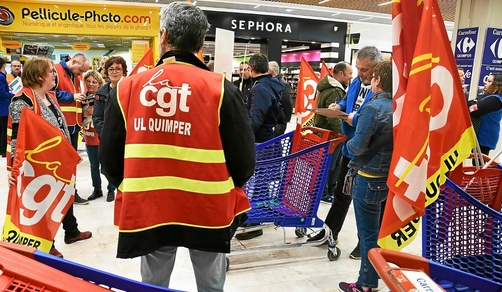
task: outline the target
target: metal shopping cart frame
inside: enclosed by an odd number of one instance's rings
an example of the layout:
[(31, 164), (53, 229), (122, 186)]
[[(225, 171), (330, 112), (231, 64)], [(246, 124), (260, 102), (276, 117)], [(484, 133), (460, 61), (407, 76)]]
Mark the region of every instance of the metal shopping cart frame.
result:
[(277, 228), (283, 228), (284, 239), (282, 244), (268, 246), (248, 248), (241, 243), (244, 251), (248, 250), (320, 245), (320, 242), (314, 242), (292, 243), (287, 240), (285, 227), (295, 227), (295, 233), (298, 238), (307, 235), (307, 229), (323, 227), (324, 221), (317, 217), (317, 213), (333, 153), (340, 144), (347, 139), (345, 135), (314, 127), (305, 127), (300, 131), (290, 132), (266, 142), (256, 145), (256, 152), (257, 160), (254, 174), (247, 183), (244, 189), (250, 200), (252, 209), (246, 213), (249, 217), (246, 223), (254, 226), (239, 228), (236, 233), (247, 232), (273, 226)]

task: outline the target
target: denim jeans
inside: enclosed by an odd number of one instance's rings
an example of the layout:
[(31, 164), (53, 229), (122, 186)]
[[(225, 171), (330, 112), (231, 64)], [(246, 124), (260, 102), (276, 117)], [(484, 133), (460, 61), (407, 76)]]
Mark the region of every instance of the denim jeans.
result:
[[(96, 146), (86, 145), (86, 148), (89, 160), (90, 166), (92, 185), (95, 190), (101, 190), (101, 185), (102, 183), (100, 173), (98, 154), (98, 147), (100, 146)], [(113, 184), (108, 183), (107, 190), (109, 191), (113, 191), (115, 190), (115, 186), (111, 185)]]
[[(198, 292), (214, 292), (223, 291), (226, 278), (226, 259), (225, 254), (221, 253), (200, 251), (199, 250), (189, 249), (190, 256), (195, 276)], [(141, 257), (141, 261), (140, 266), (142, 281), (148, 283), (169, 288), (170, 279), (174, 266), (176, 257), (177, 247), (171, 246), (164, 246), (156, 251)]]
[(362, 176), (358, 174), (354, 178), (352, 188), (352, 194), (358, 234), (360, 238), (361, 264), (359, 272), (358, 283), (364, 287), (377, 288), (379, 277), (368, 258), (368, 253), (371, 248), (378, 247), (377, 243), (380, 226), (380, 215), (382, 211), (382, 202), (386, 200), (388, 193), (388, 188), (386, 184), (387, 177), (379, 178), (370, 178)]

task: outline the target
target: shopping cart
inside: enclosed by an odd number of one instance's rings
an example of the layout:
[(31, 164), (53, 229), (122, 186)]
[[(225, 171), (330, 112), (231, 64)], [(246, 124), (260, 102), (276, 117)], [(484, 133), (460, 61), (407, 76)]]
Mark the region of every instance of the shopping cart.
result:
[[(346, 136), (326, 130), (312, 127), (308, 127), (299, 132), (291, 132), (256, 146), (257, 159), (254, 174), (245, 185), (244, 189), (250, 201), (252, 209), (247, 212), (248, 218), (246, 223), (252, 227), (239, 228), (236, 233), (253, 231), (271, 225), (278, 227), (296, 227), (295, 234), (299, 237), (305, 236), (307, 228), (319, 228), (323, 226), (324, 222), (316, 216), (333, 152), (340, 143), (346, 140)], [(293, 244), (286, 241), (286, 233), (284, 232), (284, 245), (289, 247), (307, 245), (312, 246), (322, 244), (317, 242), (307, 243), (299, 243)]]
[(502, 283), (502, 216), (500, 212), (502, 187), (502, 170), (491, 167), (477, 171), (469, 168), (462, 169), (464, 177), (460, 181), (461, 187), (448, 178), (441, 188), (441, 193), (438, 199), (427, 207), (423, 222), (423, 256), (431, 261), (454, 268), (461, 271), (473, 274), (498, 283)]
[(53, 256), (33, 248), (5, 242), (0, 242), (0, 291), (65, 291), (80, 292), (109, 291), (113, 289), (115, 291), (179, 291), (136, 281), (75, 263), (70, 261)]
[(374, 248), (369, 251), (368, 256), (370, 261), (381, 278), (389, 289), (393, 292), (444, 291), (451, 292), (455, 291), (470, 292), (478, 291), (489, 292), (500, 292), (502, 289), (502, 284), (474, 275), (433, 262), (429, 261), (422, 257), (401, 252), (378, 248)]

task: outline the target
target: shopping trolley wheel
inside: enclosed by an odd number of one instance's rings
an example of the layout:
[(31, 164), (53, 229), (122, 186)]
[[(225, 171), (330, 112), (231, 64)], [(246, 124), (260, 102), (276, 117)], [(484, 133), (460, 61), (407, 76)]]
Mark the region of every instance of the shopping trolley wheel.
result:
[(226, 272), (228, 272), (230, 264), (230, 260), (226, 257)]
[(327, 256), (330, 261), (335, 261), (339, 259), (341, 255), (341, 250), (337, 247), (335, 247), (334, 250), (334, 252), (328, 249)]
[(305, 236), (306, 234), (307, 236), (307, 230), (306, 228), (302, 228), (298, 227), (295, 229), (295, 233), (298, 238), (301, 238)]

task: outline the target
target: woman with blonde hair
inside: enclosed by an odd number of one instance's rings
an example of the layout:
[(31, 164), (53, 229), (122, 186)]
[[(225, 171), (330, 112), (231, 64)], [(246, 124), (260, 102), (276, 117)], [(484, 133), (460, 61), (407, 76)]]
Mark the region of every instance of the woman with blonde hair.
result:
[[(100, 166), (98, 157), (99, 137), (92, 120), (92, 116), (94, 108), (95, 95), (99, 88), (104, 85), (105, 82), (101, 76), (97, 71), (89, 71), (84, 74), (83, 79), (87, 88), (86, 99), (82, 102), (83, 106), (83, 133), (90, 165), (91, 177), (93, 188), (94, 189), (92, 193), (87, 199), (91, 201), (103, 196), (102, 188), (102, 184), (100, 172)], [(115, 191), (115, 186), (109, 183), (108, 184), (107, 188), (109, 193)]]

